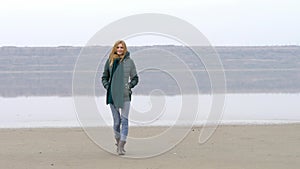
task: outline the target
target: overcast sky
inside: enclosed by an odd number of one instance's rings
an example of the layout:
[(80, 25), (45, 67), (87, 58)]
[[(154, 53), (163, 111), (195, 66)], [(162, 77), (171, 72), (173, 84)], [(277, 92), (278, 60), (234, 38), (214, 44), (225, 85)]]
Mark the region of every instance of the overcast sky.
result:
[[(250, 45), (300, 45), (300, 0), (201, 0), (107, 0), (103, 1), (99, 0), (10, 0), (6, 1), (2, 0), (0, 7), (0, 46), (60, 46), (64, 45), (81, 46), (85, 45), (92, 36), (104, 26), (123, 17), (141, 13), (157, 13), (168, 14), (185, 20), (198, 28), (208, 39), (214, 46), (225, 45), (247, 46)], [(141, 40), (131, 40), (129, 45), (141, 44)], [(144, 41), (146, 45), (149, 43), (160, 43), (158, 38), (152, 42)]]

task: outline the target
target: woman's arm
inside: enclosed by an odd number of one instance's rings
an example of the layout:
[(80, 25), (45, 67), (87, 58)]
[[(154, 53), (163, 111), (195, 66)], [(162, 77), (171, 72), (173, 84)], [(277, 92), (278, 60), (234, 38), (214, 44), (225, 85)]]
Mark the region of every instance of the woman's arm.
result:
[(128, 85), (129, 85), (129, 88), (133, 88), (134, 87), (138, 84), (139, 78), (136, 71), (136, 67), (132, 59), (131, 65), (132, 63), (130, 73), (130, 81)]
[(109, 80), (110, 76), (109, 69), (109, 59), (108, 59), (105, 64), (103, 73), (102, 78), (102, 83), (104, 88), (107, 89), (108, 89), (109, 85)]

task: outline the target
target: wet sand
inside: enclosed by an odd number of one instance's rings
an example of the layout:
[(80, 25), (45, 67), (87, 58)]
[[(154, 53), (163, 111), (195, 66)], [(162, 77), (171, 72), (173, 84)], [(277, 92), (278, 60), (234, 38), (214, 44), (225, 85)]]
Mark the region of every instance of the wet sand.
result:
[[(118, 169), (126, 169), (194, 169), (198, 168), (209, 169), (294, 169), (300, 168), (300, 124), (283, 124), (281, 125), (231, 125), (220, 126), (209, 140), (203, 144), (198, 144), (198, 138), (200, 133), (201, 127), (194, 127), (183, 141), (171, 150), (165, 153), (154, 157), (142, 159), (136, 159), (120, 158), (119, 156), (108, 153), (100, 148), (79, 128), (43, 128), (21, 129), (0, 129), (0, 143), (1, 147), (0, 156), (0, 168), (7, 169), (68, 169), (72, 168), (79, 169)], [(130, 136), (143, 137), (145, 133), (154, 133), (164, 128), (159, 127), (142, 128), (131, 128), (130, 129)], [(129, 147), (135, 145), (128, 143), (127, 152), (131, 153)]]

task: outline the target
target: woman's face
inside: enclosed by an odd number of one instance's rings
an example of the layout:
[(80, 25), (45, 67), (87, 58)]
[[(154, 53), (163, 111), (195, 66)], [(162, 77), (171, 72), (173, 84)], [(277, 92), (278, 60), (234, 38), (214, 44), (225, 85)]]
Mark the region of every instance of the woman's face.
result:
[(123, 47), (122, 43), (121, 43), (117, 45), (117, 54), (119, 55), (123, 55), (124, 53), (124, 45)]

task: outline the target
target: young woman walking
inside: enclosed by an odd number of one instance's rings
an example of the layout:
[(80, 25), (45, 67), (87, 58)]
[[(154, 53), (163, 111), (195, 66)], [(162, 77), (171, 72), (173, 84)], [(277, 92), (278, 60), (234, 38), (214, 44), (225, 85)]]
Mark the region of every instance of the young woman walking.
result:
[(118, 40), (114, 45), (108, 58), (105, 65), (102, 77), (102, 83), (104, 87), (107, 91), (106, 98), (106, 104), (109, 104), (112, 113), (113, 119), (113, 124), (114, 136), (116, 140), (117, 150), (118, 155), (124, 155), (125, 151), (124, 147), (125, 145), (128, 133), (128, 121), (131, 97), (132, 92), (131, 89), (137, 85), (139, 79), (137, 74), (136, 69), (134, 62), (130, 57), (130, 53), (127, 50), (126, 43), (122, 40)]

